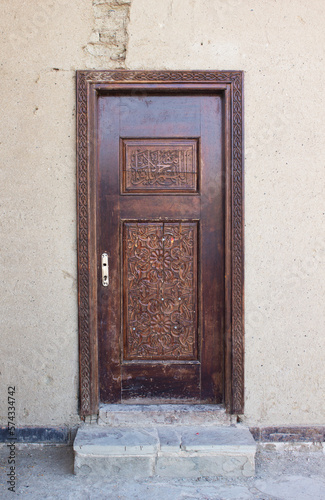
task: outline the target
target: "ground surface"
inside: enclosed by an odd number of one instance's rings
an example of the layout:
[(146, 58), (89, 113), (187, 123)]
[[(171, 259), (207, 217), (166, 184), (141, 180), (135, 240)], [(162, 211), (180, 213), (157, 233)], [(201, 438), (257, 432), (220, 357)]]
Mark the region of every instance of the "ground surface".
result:
[(16, 493), (8, 492), (6, 482), (8, 449), (3, 446), (0, 451), (1, 459), (0, 499), (10, 498), (80, 500), (106, 499), (113, 500), (216, 500), (275, 500), (325, 500), (325, 455), (323, 451), (281, 451), (259, 450), (257, 454), (257, 472), (255, 478), (241, 479), (219, 479), (199, 478), (195, 480), (163, 480), (159, 478), (135, 481), (131, 479), (121, 482), (91, 478), (81, 478), (73, 475), (73, 455), (71, 447), (61, 446), (24, 445), (17, 449), (17, 482)]

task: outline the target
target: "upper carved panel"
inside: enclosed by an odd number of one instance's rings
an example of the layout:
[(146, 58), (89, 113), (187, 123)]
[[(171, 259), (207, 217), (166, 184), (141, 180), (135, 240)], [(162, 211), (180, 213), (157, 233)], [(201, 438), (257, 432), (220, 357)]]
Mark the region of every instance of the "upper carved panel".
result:
[(122, 192), (132, 193), (155, 192), (163, 193), (182, 192), (196, 192), (198, 180), (197, 157), (197, 139), (142, 139), (130, 140), (124, 139), (122, 142), (122, 173), (123, 183)]
[(125, 346), (124, 355), (126, 359), (196, 359), (197, 262), (197, 222), (143, 223), (130, 222), (124, 224), (124, 312)]

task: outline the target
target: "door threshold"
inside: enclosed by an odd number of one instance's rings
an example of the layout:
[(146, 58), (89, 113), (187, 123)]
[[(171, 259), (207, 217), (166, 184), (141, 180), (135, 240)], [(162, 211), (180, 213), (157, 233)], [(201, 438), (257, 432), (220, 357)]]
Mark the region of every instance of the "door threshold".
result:
[(136, 425), (142, 427), (153, 425), (230, 425), (232, 422), (232, 416), (227, 413), (223, 405), (205, 404), (122, 404), (101, 404), (99, 410), (99, 416), (98, 421), (99, 425), (106, 425), (114, 427), (127, 427)]

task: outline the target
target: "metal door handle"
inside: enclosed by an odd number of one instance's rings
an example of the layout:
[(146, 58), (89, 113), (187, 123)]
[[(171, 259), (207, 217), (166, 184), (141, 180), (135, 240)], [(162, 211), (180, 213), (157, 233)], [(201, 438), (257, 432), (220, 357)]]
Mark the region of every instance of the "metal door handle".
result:
[(102, 280), (102, 286), (108, 286), (109, 284), (109, 270), (108, 259), (108, 255), (107, 253), (103, 253), (101, 256), (101, 260)]

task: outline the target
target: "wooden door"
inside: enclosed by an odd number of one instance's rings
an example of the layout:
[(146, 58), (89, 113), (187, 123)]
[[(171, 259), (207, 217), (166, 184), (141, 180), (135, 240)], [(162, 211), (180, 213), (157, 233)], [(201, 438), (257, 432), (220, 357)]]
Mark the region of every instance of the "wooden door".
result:
[(128, 91), (99, 95), (97, 103), (98, 129), (96, 141), (96, 154), (98, 163), (96, 216), (97, 222), (96, 251), (98, 255), (108, 253), (109, 283), (107, 287), (102, 285), (100, 265), (98, 268), (98, 322), (99, 398), (101, 402), (157, 403), (164, 402), (222, 403), (224, 395), (225, 233), (224, 153), (224, 110), (221, 96), (214, 93), (156, 91), (148, 89), (145, 94), (135, 95)]
[[(100, 402), (186, 402), (222, 402), (231, 413), (244, 413), (244, 320), (243, 155), (243, 73), (239, 71), (166, 71), (90, 70), (77, 72), (78, 291), (79, 321), (80, 411), (81, 416), (97, 414)], [(104, 251), (109, 254), (110, 284), (106, 287), (101, 285), (101, 255)]]

